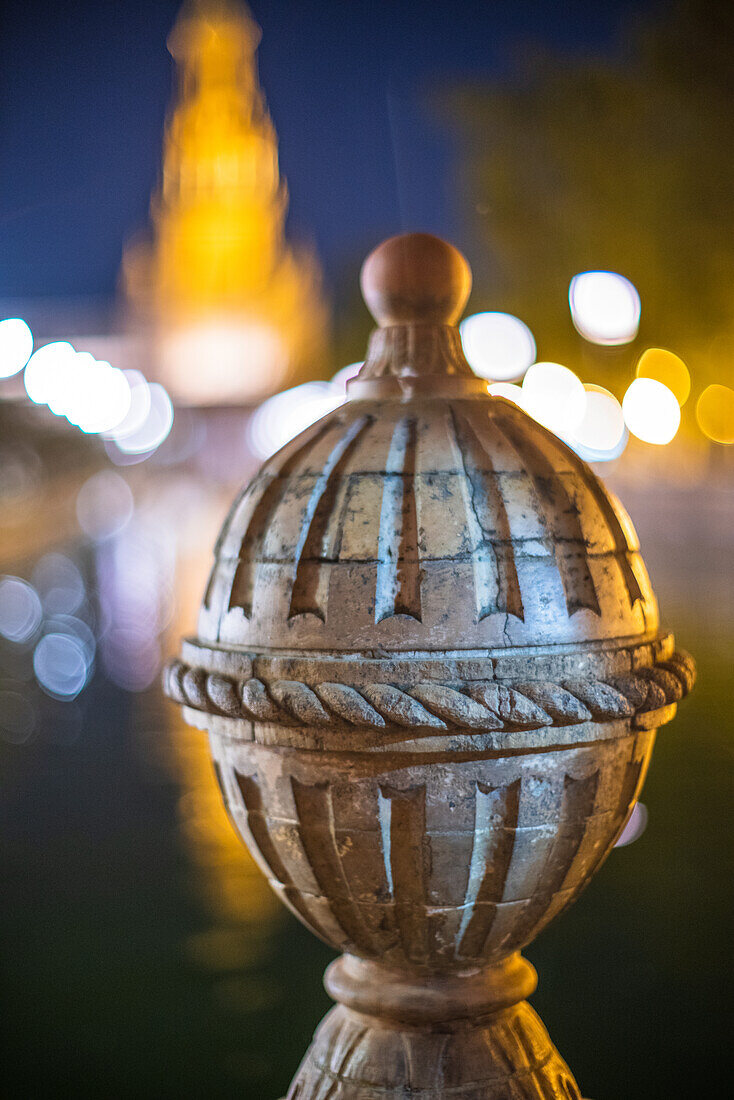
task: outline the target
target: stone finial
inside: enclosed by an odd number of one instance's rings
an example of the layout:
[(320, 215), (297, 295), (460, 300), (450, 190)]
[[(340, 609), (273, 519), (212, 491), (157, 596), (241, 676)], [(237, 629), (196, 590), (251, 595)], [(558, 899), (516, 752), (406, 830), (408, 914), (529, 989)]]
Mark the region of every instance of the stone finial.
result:
[(361, 287), (365, 302), (380, 327), (407, 324), (427, 324), (454, 325), (461, 315), (468, 299), (472, 282), (471, 271), (465, 258), (454, 246), (432, 235), (424, 233), (412, 233), (392, 237), (381, 244), (365, 259), (361, 274)]
[(166, 672), (166, 688), (191, 723), (205, 728), (230, 817), (284, 903), (318, 936), (344, 954), (327, 972), (326, 987), (338, 1003), (323, 1021), (288, 1093), (289, 1100), (399, 1098), (470, 1100), (580, 1100), (579, 1088), (525, 998), (534, 990), (535, 973), (517, 953), (578, 896), (618, 839), (641, 791), (658, 728), (670, 720), (695, 679), (695, 663), (659, 625), (657, 607), (630, 519), (584, 461), (515, 404), (490, 395), (464, 358), (456, 325), (472, 284), (467, 262), (454, 247), (424, 233), (387, 240), (367, 258), (361, 277), (365, 300), (378, 322), (363, 370), (349, 387), (350, 400), (274, 455), (241, 494), (222, 531), (198, 629)]

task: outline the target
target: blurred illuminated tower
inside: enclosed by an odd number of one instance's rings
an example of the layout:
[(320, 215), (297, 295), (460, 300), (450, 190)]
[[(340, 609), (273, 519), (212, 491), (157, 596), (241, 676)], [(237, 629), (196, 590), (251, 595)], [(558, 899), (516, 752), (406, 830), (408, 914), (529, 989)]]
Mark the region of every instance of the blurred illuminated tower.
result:
[(284, 233), (288, 190), (279, 175), (276, 135), (257, 81), (256, 50), (261, 32), (246, 8), (233, 0), (191, 0), (182, 11), (167, 43), (178, 68), (178, 95), (167, 124), (161, 185), (152, 202), (154, 243), (136, 243), (127, 249), (123, 262), (124, 287), (139, 316), (153, 324), (155, 360), (161, 379), (179, 400), (196, 404), (250, 403), (308, 374), (323, 350), (326, 316), (320, 293), (319, 271), (314, 256), (287, 246)]
[[(152, 369), (178, 402), (197, 405), (250, 404), (305, 374), (322, 353), (326, 316), (319, 292), (319, 270), (313, 256), (290, 249), (283, 234), (288, 192), (279, 175), (276, 136), (258, 85), (255, 54), (261, 33), (245, 6), (230, 0), (189, 0), (167, 41), (178, 72), (178, 92), (166, 126), (161, 184), (152, 201), (153, 239), (134, 242), (124, 253), (123, 285), (139, 325), (150, 326)], [(172, 716), (164, 749), (165, 761), (180, 786), (180, 824), (197, 889), (207, 905), (209, 926), (188, 941), (187, 948), (194, 961), (222, 976), (230, 1002), (240, 980), (246, 978), (249, 997), (277, 920), (277, 904), (253, 860), (245, 858), (223, 808), (205, 742), (199, 735), (184, 738), (181, 719)], [(182, 511), (164, 483), (150, 492), (160, 496), (151, 509), (157, 515), (177, 509), (176, 631), (190, 629), (209, 566), (209, 546), (221, 518), (216, 489), (208, 488), (213, 510), (183, 536)], [(194, 492), (197, 475), (189, 469), (186, 493)]]

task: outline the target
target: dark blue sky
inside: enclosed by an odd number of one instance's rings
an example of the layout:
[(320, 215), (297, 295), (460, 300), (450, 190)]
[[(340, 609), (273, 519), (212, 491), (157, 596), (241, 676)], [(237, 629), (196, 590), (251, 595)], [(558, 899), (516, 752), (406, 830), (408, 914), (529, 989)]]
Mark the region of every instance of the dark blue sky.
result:
[[(281, 165), (291, 192), (289, 227), (294, 236), (314, 240), (332, 284), (344, 266), (385, 235), (403, 228), (424, 228), (462, 240), (462, 228), (451, 178), (455, 170), (450, 133), (432, 118), (430, 93), (461, 78), (495, 78), (511, 69), (513, 58), (528, 40), (579, 52), (616, 50), (619, 25), (626, 16), (652, 5), (641, 0), (616, 0), (596, 5), (584, 0), (519, 0), (515, 2), (419, 0), (253, 0), (251, 7), (264, 32), (259, 55), (261, 79), (280, 140)], [(63, 295), (109, 295), (114, 289), (124, 240), (147, 223), (149, 196), (158, 175), (165, 110), (171, 94), (172, 64), (164, 43), (180, 5), (176, 0), (82, 0), (54, 5), (45, 0), (4, 0), (0, 29), (3, 57), (0, 69), (0, 297)]]

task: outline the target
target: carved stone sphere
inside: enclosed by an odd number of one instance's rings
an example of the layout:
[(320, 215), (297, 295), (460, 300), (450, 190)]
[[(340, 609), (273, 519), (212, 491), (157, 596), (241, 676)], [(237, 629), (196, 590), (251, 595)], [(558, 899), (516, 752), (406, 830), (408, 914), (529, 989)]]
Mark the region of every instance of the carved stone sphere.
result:
[(270, 459), (235, 504), (221, 534), (199, 625), (200, 639), (227, 646), (305, 648), (349, 653), (376, 647), (391, 651), (506, 648), (655, 635), (658, 611), (632, 525), (623, 508), (579, 457), (510, 401), (485, 396), (418, 399), (408, 402), (353, 400), (318, 423)]
[(586, 463), (515, 404), (491, 395), (467, 364), (455, 326), (470, 286), (467, 264), (455, 249), (422, 233), (387, 241), (368, 259), (363, 274), (364, 295), (380, 324), (346, 402), (272, 457), (236, 500), (219, 538), (197, 632), (166, 672), (166, 687), (191, 723), (207, 729), (219, 782), (232, 820), (283, 902), (318, 936), (345, 954), (327, 973), (326, 986), (340, 1004), (326, 1018), (290, 1089), (289, 1100), (456, 1096), (456, 1100), (541, 1096), (578, 1100), (578, 1088), (528, 1006), (519, 1003), (534, 988), (534, 972), (516, 954), (575, 899), (614, 845), (642, 787), (658, 727), (673, 718), (677, 703), (692, 686), (696, 667), (659, 628), (657, 607), (629, 518)]
[[(524, 945), (578, 894), (615, 842), (639, 791), (652, 750), (655, 726), (669, 718), (688, 672), (683, 658), (673, 661), (672, 638), (659, 638), (657, 608), (629, 518), (585, 463), (513, 403), (485, 394), (463, 395), (459, 360), (454, 396), (412, 395), (405, 400), (358, 397), (325, 418), (270, 459), (234, 505), (220, 537), (195, 643), (184, 649), (193, 667), (174, 670), (173, 696), (209, 712), (206, 722), (230, 815), (281, 897), (311, 929), (335, 947), (394, 966), (445, 972), (500, 961)], [(378, 354), (370, 366), (378, 387), (391, 379)]]

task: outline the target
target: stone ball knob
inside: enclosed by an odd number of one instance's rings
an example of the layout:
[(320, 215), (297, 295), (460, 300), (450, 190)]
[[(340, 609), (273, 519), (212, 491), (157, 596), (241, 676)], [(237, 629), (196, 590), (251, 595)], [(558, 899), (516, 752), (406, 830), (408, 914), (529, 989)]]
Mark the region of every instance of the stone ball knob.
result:
[(361, 287), (365, 302), (380, 327), (408, 324), (454, 325), (461, 315), (469, 296), (472, 280), (469, 264), (460, 251), (446, 241), (427, 233), (411, 233), (392, 237), (381, 244), (367, 258), (361, 270)]

